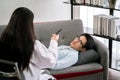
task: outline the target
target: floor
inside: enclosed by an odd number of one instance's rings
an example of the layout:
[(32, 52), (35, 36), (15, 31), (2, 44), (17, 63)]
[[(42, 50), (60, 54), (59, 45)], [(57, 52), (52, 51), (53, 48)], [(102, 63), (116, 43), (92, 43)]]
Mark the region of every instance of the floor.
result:
[(113, 69), (109, 69), (109, 80), (120, 80), (120, 71), (117, 71)]

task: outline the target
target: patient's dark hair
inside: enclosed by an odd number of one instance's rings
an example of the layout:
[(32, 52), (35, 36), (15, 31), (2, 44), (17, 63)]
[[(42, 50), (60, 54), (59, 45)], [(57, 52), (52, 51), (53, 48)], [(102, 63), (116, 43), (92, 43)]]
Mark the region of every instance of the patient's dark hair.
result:
[(85, 36), (87, 40), (86, 44), (82, 47), (86, 48), (86, 50), (93, 49), (95, 49), (95, 43), (92, 36), (91, 37), (88, 33), (84, 33), (79, 36)]

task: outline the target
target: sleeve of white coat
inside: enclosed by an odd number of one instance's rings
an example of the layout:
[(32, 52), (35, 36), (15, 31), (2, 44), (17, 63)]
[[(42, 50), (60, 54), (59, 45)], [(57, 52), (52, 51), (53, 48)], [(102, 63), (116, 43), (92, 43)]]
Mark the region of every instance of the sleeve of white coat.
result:
[(58, 44), (55, 40), (51, 40), (50, 43), (50, 44), (49, 48), (46, 48), (40, 41), (36, 40), (34, 47), (33, 55), (31, 60), (32, 64), (33, 64), (39, 68), (41, 69), (44, 68), (49, 68), (53, 67), (56, 63), (58, 54), (57, 48)]

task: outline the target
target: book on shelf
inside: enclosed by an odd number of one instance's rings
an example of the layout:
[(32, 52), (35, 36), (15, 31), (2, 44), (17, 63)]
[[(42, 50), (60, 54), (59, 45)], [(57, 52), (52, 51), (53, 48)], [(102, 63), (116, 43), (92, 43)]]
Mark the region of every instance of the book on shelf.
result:
[[(118, 26), (120, 26), (120, 19), (119, 18), (115, 16), (102, 14), (97, 14), (99, 15), (94, 15), (93, 18), (93, 33), (95, 34), (107, 36), (114, 38), (117, 38), (117, 25)], [(119, 34), (120, 32), (120, 31), (118, 32)], [(120, 27), (118, 27), (119, 29)]]
[(94, 15), (93, 18), (93, 33), (96, 34), (100, 34), (101, 28), (101, 17), (103, 16), (107, 16), (104, 14), (96, 14), (98, 15)]
[(117, 17), (110, 19), (110, 29), (109, 27), (110, 31), (109, 35), (110, 34), (109, 36), (113, 38), (117, 38), (117, 26), (120, 25), (120, 19)]
[(85, 3), (85, 0), (75, 0), (75, 4), (76, 3), (82, 4)]
[[(103, 1), (105, 0), (73, 0), (74, 3), (85, 4), (90, 4), (98, 6), (103, 6)], [(67, 1), (70, 2), (70, 0)]]
[(107, 17), (106, 19), (107, 16), (107, 15), (101, 18), (101, 29), (102, 27), (101, 31), (102, 29), (101, 34), (103, 35), (107, 35), (108, 29), (107, 31), (108, 27), (107, 22)]
[(117, 38), (119, 38), (120, 40), (120, 19), (116, 19), (115, 21), (114, 19), (114, 25), (116, 29), (116, 34)]
[(103, 30), (102, 33), (102, 34), (107, 36), (111, 36), (112, 31), (111, 28), (111, 23), (112, 25), (111, 21), (115, 19), (117, 19), (119, 18), (111, 15), (106, 15), (108, 16), (104, 16), (102, 22), (105, 23), (101, 25), (103, 26), (101, 26)]
[(93, 3), (90, 3), (94, 5), (99, 5), (99, 0), (92, 0)]
[(91, 4), (91, 0), (85, 0), (86, 5), (87, 4)]

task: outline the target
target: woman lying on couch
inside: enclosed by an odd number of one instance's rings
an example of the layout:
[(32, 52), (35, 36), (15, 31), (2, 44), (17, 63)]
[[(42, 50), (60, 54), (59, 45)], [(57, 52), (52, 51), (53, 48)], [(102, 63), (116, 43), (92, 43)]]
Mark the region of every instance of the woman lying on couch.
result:
[(95, 44), (93, 39), (89, 34), (85, 33), (83, 34), (82, 34), (74, 39), (70, 44), (70, 46), (62, 45), (61, 44), (58, 48), (58, 57), (56, 65), (52, 68), (50, 69), (55, 70), (57, 70), (66, 68), (71, 66), (75, 64), (78, 60), (79, 51), (80, 52), (81, 52), (92, 49), (95, 49)]

